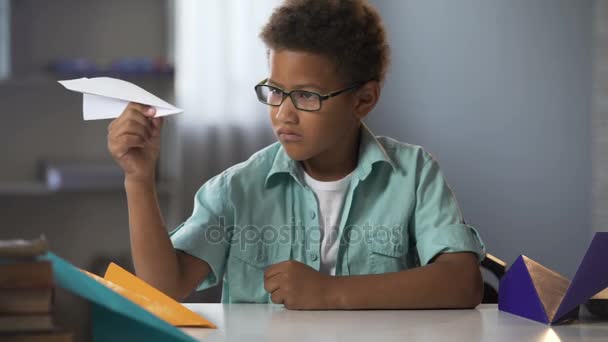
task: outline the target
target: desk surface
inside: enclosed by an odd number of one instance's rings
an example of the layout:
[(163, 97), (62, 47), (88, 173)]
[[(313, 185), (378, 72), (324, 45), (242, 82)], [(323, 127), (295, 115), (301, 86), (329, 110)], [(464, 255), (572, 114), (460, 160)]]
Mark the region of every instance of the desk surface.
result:
[(210, 320), (218, 326), (218, 330), (206, 329), (183, 328), (187, 333), (201, 340), (208, 341), (370, 341), (479, 341), (541, 341), (545, 342), (564, 341), (608, 341), (608, 322), (589, 321), (550, 327), (536, 322), (498, 311), (496, 305), (482, 305), (474, 310), (402, 310), (388, 311), (384, 310), (372, 311), (291, 311), (277, 305), (249, 304), (186, 304), (189, 308)]

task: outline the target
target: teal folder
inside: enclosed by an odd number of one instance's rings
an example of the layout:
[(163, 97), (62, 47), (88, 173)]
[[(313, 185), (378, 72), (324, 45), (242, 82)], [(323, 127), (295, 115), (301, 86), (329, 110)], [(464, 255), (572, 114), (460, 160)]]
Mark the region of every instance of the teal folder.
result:
[(58, 286), (91, 302), (93, 337), (95, 342), (149, 341), (150, 342), (163, 341), (174, 342), (172, 341), (195, 342), (196, 340), (179, 329), (169, 324), (85, 274), (76, 267), (54, 254), (50, 252), (40, 258), (52, 262), (55, 281)]

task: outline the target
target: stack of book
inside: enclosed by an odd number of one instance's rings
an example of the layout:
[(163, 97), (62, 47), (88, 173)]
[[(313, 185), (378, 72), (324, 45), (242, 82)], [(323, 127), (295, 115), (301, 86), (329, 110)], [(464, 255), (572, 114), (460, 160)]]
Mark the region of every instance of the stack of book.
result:
[(42, 237), (36, 240), (0, 240), (0, 341), (7, 342), (61, 342), (72, 341), (72, 334), (58, 329), (54, 326), (52, 318), (52, 309), (54, 286), (52, 265), (49, 261), (43, 260), (39, 257), (48, 251), (48, 245), (45, 239)]

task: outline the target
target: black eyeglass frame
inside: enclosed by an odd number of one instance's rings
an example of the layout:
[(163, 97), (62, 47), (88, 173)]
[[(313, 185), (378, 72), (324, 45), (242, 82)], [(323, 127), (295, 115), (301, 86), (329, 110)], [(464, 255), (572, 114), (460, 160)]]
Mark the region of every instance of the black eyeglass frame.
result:
[[(259, 101), (264, 104), (275, 107), (282, 105), (286, 98), (290, 97), (295, 107), (299, 110), (310, 112), (316, 112), (321, 110), (323, 102), (333, 97), (335, 97), (346, 92), (357, 88), (363, 85), (368, 82), (359, 82), (345, 88), (326, 94), (320, 94), (316, 92), (312, 91), (300, 90), (294, 90), (287, 92), (280, 88), (270, 85), (266, 84), (268, 81), (268, 77), (258, 83), (254, 88)], [(294, 93), (307, 93), (315, 95), (319, 98), (319, 108), (314, 110), (306, 109), (299, 108), (296, 103), (298, 102), (291, 96)], [(261, 99), (258, 93), (258, 88), (263, 87), (261, 86), (270, 88), (282, 92), (282, 98), (280, 104), (270, 104), (265, 101)]]

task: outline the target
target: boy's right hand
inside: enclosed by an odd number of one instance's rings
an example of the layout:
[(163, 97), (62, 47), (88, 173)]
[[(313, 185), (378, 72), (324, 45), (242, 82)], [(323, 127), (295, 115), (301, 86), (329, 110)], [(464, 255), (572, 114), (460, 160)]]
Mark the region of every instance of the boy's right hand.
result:
[(146, 182), (153, 182), (155, 177), (155, 168), (160, 152), (160, 135), (162, 124), (162, 118), (155, 118), (156, 110), (152, 107), (143, 105), (138, 103), (130, 102), (121, 115), (110, 123), (108, 127), (108, 148), (112, 156), (123, 170), (125, 174), (125, 180), (132, 180)]

